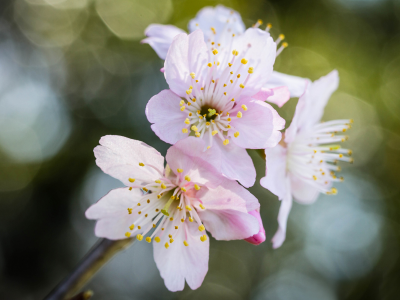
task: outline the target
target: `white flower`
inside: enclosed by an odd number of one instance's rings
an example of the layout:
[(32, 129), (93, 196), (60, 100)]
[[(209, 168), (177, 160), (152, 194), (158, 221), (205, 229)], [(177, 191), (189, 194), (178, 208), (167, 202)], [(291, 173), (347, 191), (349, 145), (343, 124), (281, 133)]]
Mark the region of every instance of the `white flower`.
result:
[(265, 150), (267, 165), (268, 175), (260, 180), (261, 185), (279, 197), (282, 202), (278, 217), (279, 228), (272, 240), (274, 248), (280, 247), (285, 240), (287, 219), (292, 205), (292, 198), (303, 204), (310, 204), (314, 202), (320, 193), (332, 195), (337, 193), (337, 189), (332, 187), (333, 182), (343, 180), (335, 175), (335, 171), (340, 171), (340, 167), (335, 164), (339, 161), (352, 162), (351, 151), (343, 148), (337, 143), (347, 140), (347, 136), (343, 135), (351, 126), (352, 120), (337, 120), (320, 123), (326, 105), (332, 93), (337, 89), (339, 80), (336, 70), (312, 83), (309, 83), (304, 94), (300, 97), (292, 123), (286, 131), (284, 141), (274, 148)]

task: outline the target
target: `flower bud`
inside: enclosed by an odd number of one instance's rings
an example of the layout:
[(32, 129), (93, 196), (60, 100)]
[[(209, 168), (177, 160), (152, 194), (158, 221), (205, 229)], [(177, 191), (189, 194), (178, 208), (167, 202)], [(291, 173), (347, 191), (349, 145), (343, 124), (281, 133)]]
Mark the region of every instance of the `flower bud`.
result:
[(265, 231), (263, 225), (259, 211), (259, 210), (260, 209), (249, 212), (247, 212), (251, 215), (257, 218), (260, 227), (258, 233), (248, 238), (244, 239), (246, 241), (254, 245), (258, 245), (264, 242), (266, 239)]

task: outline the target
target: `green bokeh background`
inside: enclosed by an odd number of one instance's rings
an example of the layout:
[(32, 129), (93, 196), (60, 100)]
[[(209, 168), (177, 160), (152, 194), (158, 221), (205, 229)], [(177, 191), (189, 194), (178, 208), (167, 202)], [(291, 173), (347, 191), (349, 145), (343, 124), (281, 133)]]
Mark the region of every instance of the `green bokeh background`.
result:
[[(269, 299), (273, 300), (400, 299), (400, 264), (399, 260), (400, 216), (399, 188), (400, 184), (400, 0), (283, 0), (279, 1), (93, 0), (2, 0), (0, 6), (0, 299), (41, 299), (70, 271), (97, 240), (93, 232), (94, 222), (85, 219), (83, 212), (109, 190), (121, 186), (119, 182), (101, 173), (95, 165), (92, 150), (102, 135), (114, 134), (144, 141), (164, 154), (168, 148), (152, 131), (144, 113), (147, 100), (168, 86), (160, 70), (163, 63), (149, 46), (140, 44), (144, 29), (151, 23), (173, 24), (183, 29), (203, 6), (222, 4), (240, 12), (247, 28), (259, 19), (273, 24), (272, 37), (284, 33), (289, 46), (276, 60), (275, 70), (316, 80), (334, 69), (339, 69), (340, 85), (325, 110), (324, 120), (354, 118), (354, 126), (349, 132), (350, 139), (344, 146), (353, 150), (355, 163), (351, 165), (342, 164), (345, 181), (337, 185), (338, 196), (323, 196), (312, 206), (294, 205), (289, 219), (287, 240), (281, 248), (273, 250), (269, 241), (277, 227), (276, 217), (280, 204), (276, 197), (256, 183), (250, 190), (260, 200), (267, 241), (258, 247), (241, 241), (223, 242), (211, 240), (209, 271), (202, 286), (193, 292), (187, 286), (183, 292), (171, 293), (166, 289), (153, 262), (151, 244), (138, 243), (111, 261), (88, 286), (96, 293), (93, 299)], [(278, 112), (290, 123), (297, 101), (294, 97)], [(257, 169), (258, 179), (265, 175), (265, 163), (255, 151), (250, 151)]]

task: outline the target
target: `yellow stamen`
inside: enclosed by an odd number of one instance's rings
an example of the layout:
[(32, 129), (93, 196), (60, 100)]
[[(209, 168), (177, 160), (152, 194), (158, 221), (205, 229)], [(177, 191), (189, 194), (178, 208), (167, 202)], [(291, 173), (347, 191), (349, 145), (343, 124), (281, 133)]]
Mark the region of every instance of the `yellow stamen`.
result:
[(125, 235), (126, 237), (130, 237), (131, 235), (131, 233), (130, 232), (126, 232)]
[(199, 187), (196, 183), (194, 186), (196, 190), (200, 190), (200, 185)]
[(196, 132), (198, 131), (198, 129), (194, 124), (191, 128), (191, 130), (192, 130)]
[(151, 238), (150, 237), (146, 237), (145, 241), (146, 240), (149, 244), (151, 242)]
[(248, 73), (251, 74), (254, 72), (254, 68), (252, 67), (251, 66), (248, 70)]
[(129, 180), (128, 178), (129, 182), (133, 183), (134, 181), (135, 183), (135, 179), (133, 178), (129, 178)]
[(199, 205), (201, 209), (205, 209), (204, 205), (203, 204), (199, 204)]
[(285, 35), (284, 34), (280, 34), (279, 37), (280, 40), (284, 40), (285, 39)]
[(203, 224), (198, 227), (199, 231), (204, 231), (205, 229), (204, 225)]
[(184, 177), (186, 181), (190, 182), (191, 180), (189, 176), (187, 175)]
[(218, 50), (216, 49), (215, 49), (211, 52), (215, 55), (218, 54)]
[(190, 123), (190, 121), (187, 117), (184, 122), (185, 124), (189, 125)]
[(143, 235), (139, 234), (136, 236), (137, 240), (141, 241), (143, 239)]
[(186, 191), (185, 187), (181, 187), (181, 189), (183, 192), (187, 192)]
[(133, 230), (135, 226), (134, 224), (133, 224), (129, 226), (130, 230)]
[(155, 183), (161, 183), (161, 180), (157, 179), (159, 180), (155, 180)]
[(248, 62), (248, 60), (244, 58), (242, 58), (241, 63), (243, 64), (247, 64)]
[(196, 137), (200, 137), (202, 135), (198, 132), (196, 132), (195, 135)]
[(203, 242), (207, 240), (207, 236), (206, 235), (202, 235), (200, 238), (201, 241)]
[(188, 131), (188, 129), (187, 128), (183, 128), (182, 131), (183, 133), (187, 133)]
[(189, 217), (189, 221), (192, 222), (194, 221), (193, 218)]
[(244, 88), (245, 87), (243, 83), (242, 82), (239, 86), (241, 87), (239, 88)]
[(237, 114), (237, 118), (242, 118), (242, 113), (240, 110)]
[(190, 75), (192, 78), (193, 80), (195, 77), (195, 73), (193, 72), (191, 72)]
[(163, 183), (162, 182), (161, 187), (162, 189), (166, 189), (166, 185)]
[(244, 105), (241, 105), (241, 106), (244, 111), (248, 111), (246, 110), (248, 109), (246, 105), (242, 104)]
[(165, 243), (165, 248), (168, 249), (169, 245), (168, 243)]
[(131, 208), (127, 208), (128, 212), (128, 214), (132, 214), (132, 210), (134, 209)]
[(185, 208), (187, 209), (185, 210), (191, 211), (192, 210), (190, 206), (188, 205), (187, 204)]
[(144, 164), (140, 162), (139, 165), (139, 166), (143, 166), (141, 167), (146, 166)]
[(171, 244), (175, 241), (171, 238), (169, 241)]
[(183, 169), (177, 169), (178, 174), (179, 173), (182, 173), (183, 171)]
[(218, 132), (219, 131), (215, 130), (211, 132), (213, 133), (212, 134), (213, 136), (217, 134)]
[(239, 136), (239, 132), (238, 131), (234, 133), (234, 137), (237, 138)]
[(189, 246), (190, 245), (186, 242), (188, 241), (183, 241), (183, 243), (185, 246)]
[(155, 240), (158, 244), (160, 242), (160, 238), (159, 237), (155, 237), (154, 241)]
[(185, 106), (183, 106), (179, 109), (182, 111), (186, 110), (185, 109)]
[(212, 67), (212, 64), (210, 63), (206, 64), (210, 67)]

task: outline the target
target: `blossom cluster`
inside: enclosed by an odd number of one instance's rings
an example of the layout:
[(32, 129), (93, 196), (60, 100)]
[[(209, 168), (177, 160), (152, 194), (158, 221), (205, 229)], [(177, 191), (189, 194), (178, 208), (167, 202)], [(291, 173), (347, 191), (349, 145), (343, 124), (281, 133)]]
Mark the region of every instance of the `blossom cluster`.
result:
[[(95, 235), (110, 239), (136, 238), (153, 244), (155, 262), (168, 289), (172, 291), (182, 290), (186, 282), (194, 290), (201, 285), (208, 271), (209, 243), (208, 231), (216, 240), (245, 240), (256, 245), (262, 243), (266, 238), (260, 215), (260, 203), (247, 189), (255, 184), (256, 170), (246, 149), (264, 149), (266, 160), (266, 174), (259, 183), (278, 197), (281, 203), (278, 219), (278, 229), (272, 240), (274, 248), (280, 247), (286, 238), (286, 224), (293, 200), (305, 204), (313, 203), (320, 193), (335, 195), (338, 191), (331, 184), (343, 180), (334, 173), (340, 170), (337, 161), (352, 161), (350, 150), (342, 149), (338, 143), (348, 139), (343, 133), (350, 128), (352, 120), (337, 120), (321, 123), (324, 108), (339, 82), (338, 71), (334, 71), (316, 81), (276, 72), (273, 68), (276, 57), (288, 46), (281, 34), (275, 41), (269, 32), (271, 25), (261, 28), (262, 22), (258, 21), (253, 27), (246, 29), (238, 12), (220, 5), (203, 8), (189, 24), (189, 34), (172, 25), (151, 24), (145, 31), (147, 38), (141, 41), (150, 45), (164, 62), (163, 72), (169, 88), (150, 98), (145, 112), (153, 130), (160, 139), (172, 145), (164, 158), (158, 151), (142, 142), (119, 136), (103, 136), (94, 151), (97, 165), (106, 173), (120, 180), (126, 187), (111, 191), (85, 212), (87, 218), (96, 220)], [(269, 103), (282, 107), (291, 97), (299, 97), (293, 120), (284, 133), (285, 121)]]

